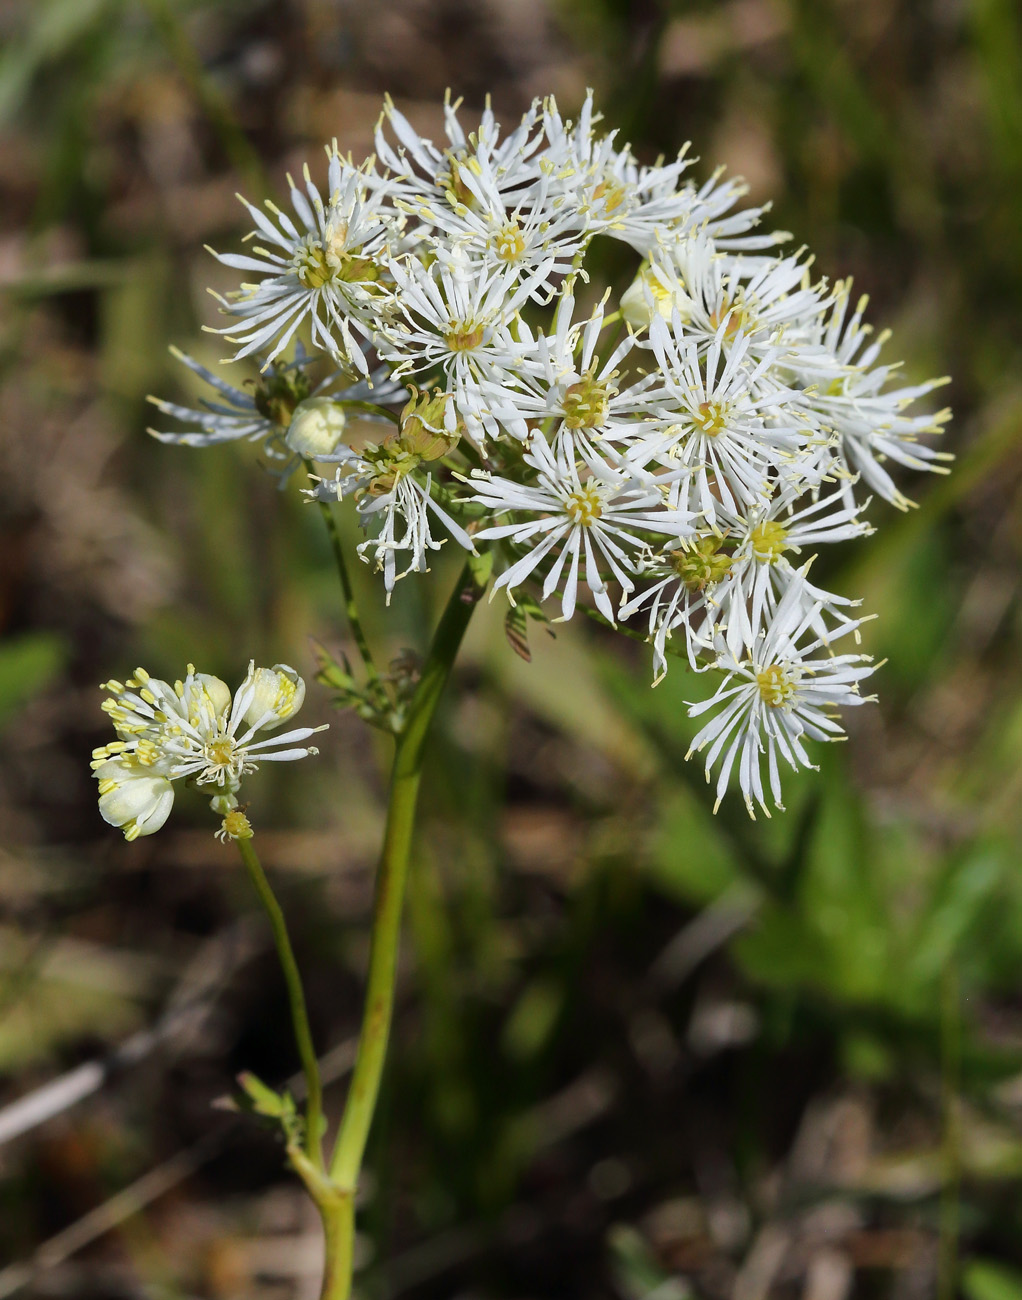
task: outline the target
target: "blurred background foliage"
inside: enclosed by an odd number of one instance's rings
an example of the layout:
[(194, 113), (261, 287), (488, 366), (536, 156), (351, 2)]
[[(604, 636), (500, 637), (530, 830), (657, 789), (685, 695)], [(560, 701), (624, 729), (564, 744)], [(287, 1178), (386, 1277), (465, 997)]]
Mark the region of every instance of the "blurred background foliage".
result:
[[(0, 1295), (316, 1296), (317, 1230), (272, 1138), (215, 1108), (241, 1067), (281, 1081), (295, 1068), (279, 976), (233, 858), (213, 841), (200, 799), (184, 797), (161, 835), (128, 847), (98, 821), (86, 759), (104, 735), (96, 683), (135, 665), (176, 676), (186, 659), (235, 681), (251, 656), (313, 670), (309, 634), (338, 649), (345, 640), (320, 520), (264, 474), (256, 448), (165, 449), (146, 437), (146, 393), (194, 396), (166, 354), (171, 342), (212, 363), (210, 285), (227, 283), (202, 245), (230, 246), (244, 228), (234, 191), (271, 194), (330, 138), (365, 157), (384, 91), (424, 130), (438, 135), (444, 88), (509, 117), (546, 92), (574, 110), (587, 87), (646, 160), (692, 139), (700, 177), (724, 162), (831, 278), (853, 275), (911, 378), (950, 373), (952, 477), (911, 483), (921, 508), (905, 516), (874, 508), (875, 538), (825, 559), (837, 590), (866, 596), (880, 703), (849, 718), (851, 743), (821, 755), (822, 772), (792, 782), (788, 814), (752, 826), (731, 798), (714, 819), (700, 772), (686, 763), (685, 703), (705, 687), (678, 668), (653, 692), (644, 650), (593, 625), (533, 634), (531, 664), (507, 647), (499, 602), (481, 610), (432, 749), (409, 906), (395, 1048), (365, 1191), (362, 1288), (367, 1296), (726, 1298), (1022, 1299), (1022, 656), (1019, 553), (1022, 548), (1022, 16), (1012, 0), (226, 0), (9, 0), (0, 10), (0, 1270)], [(357, 720), (336, 714), (320, 761), (252, 783), (262, 842), (292, 921), (337, 1107), (355, 1033), (386, 752)], [(406, 581), (388, 613), (370, 574), (357, 575), (371, 632), (395, 654), (417, 646), (452, 577), (441, 562), (429, 579)], [(326, 691), (311, 689), (309, 720), (328, 717)]]

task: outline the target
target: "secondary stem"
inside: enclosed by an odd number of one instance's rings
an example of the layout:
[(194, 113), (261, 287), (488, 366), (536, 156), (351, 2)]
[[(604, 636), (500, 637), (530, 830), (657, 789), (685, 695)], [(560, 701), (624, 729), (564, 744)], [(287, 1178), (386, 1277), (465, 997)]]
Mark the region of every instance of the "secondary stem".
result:
[(236, 840), (242, 860), (270, 922), (278, 955), (287, 987), (295, 1038), (307, 1087), (305, 1153), (318, 1171), (324, 1168), (321, 1140), (322, 1116), (322, 1085), (308, 1017), (301, 979), (288, 934), (285, 919), (253, 846), (251, 838)]
[[(353, 1232), (354, 1196), (379, 1092), (392, 1017), (400, 928), (424, 748), (435, 709), (447, 681), (475, 605), (483, 593), (489, 576), (489, 557), (468, 559), (437, 627), (404, 728), (397, 740), (393, 763), (385, 836), (377, 877), (366, 998), (354, 1071), (329, 1170), (330, 1183), (343, 1198), (336, 1207), (336, 1222), (331, 1222), (339, 1244), (348, 1240)], [(344, 1300), (349, 1291), (331, 1281), (337, 1289), (323, 1292), (324, 1300)], [(328, 1257), (327, 1277), (334, 1280), (339, 1265)], [(332, 1249), (329, 1231), (326, 1246)]]
[[(333, 512), (326, 501), (318, 500), (318, 505), (325, 524), (333, 553), (341, 588), (346, 617), (369, 680), (376, 681), (378, 676), (371, 650), (360, 619), (342, 543)], [(305, 460), (306, 470), (312, 477), (312, 464)]]

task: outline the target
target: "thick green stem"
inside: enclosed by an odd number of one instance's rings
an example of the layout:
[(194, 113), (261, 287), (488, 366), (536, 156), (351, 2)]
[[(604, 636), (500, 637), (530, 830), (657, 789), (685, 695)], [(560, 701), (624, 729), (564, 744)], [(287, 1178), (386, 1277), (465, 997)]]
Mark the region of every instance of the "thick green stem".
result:
[(321, 1138), (322, 1120), (322, 1086), (308, 1018), (302, 982), (289, 938), (283, 913), (269, 883), (250, 838), (243, 838), (236, 841), (241, 857), (261, 903), (269, 919), (288, 992), (293, 1029), (307, 1088), (305, 1148), (306, 1154), (317, 1170), (324, 1169)]
[(333, 1197), (320, 1203), (319, 1208), (324, 1230), (325, 1266), (321, 1290), (321, 1300), (349, 1300), (353, 1267), (354, 1245), (354, 1194), (345, 1194)]
[(354, 1071), (330, 1167), (330, 1181), (340, 1191), (354, 1195), (380, 1087), (392, 1015), (402, 907), (409, 860), (424, 748), (434, 711), (445, 686), (473, 610), (488, 581), (491, 557), (470, 557), (465, 566), (438, 625), (394, 756), (385, 836), (377, 878), (365, 1009)]

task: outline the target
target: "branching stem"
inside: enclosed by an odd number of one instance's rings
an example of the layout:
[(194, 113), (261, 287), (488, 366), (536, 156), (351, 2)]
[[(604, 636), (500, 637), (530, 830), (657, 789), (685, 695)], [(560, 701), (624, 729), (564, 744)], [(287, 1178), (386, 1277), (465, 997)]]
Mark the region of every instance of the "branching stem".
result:
[(243, 862), (261, 903), (269, 919), (277, 951), (287, 987), (295, 1039), (307, 1088), (305, 1154), (318, 1172), (324, 1168), (321, 1139), (322, 1119), (322, 1085), (308, 1017), (302, 982), (288, 934), (284, 916), (249, 837), (236, 841)]
[[(341, 539), (334, 514), (328, 502), (316, 500), (326, 527), (338, 574), (345, 614), (368, 678), (370, 682), (377, 682), (379, 677), (368, 641), (361, 622)], [(312, 462), (305, 460), (305, 466), (310, 478), (314, 477)]]

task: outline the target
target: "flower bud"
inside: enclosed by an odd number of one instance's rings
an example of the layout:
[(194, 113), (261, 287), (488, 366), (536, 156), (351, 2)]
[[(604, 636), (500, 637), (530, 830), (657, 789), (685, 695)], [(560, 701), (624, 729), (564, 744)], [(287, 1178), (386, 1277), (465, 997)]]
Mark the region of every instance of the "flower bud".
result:
[(679, 286), (672, 294), (652, 271), (648, 263), (644, 263), (639, 273), (620, 299), (620, 309), (623, 320), (637, 330), (648, 327), (655, 313), (659, 313), (665, 320), (670, 320), (676, 308), (682, 320), (686, 320), (692, 304), (690, 296)]
[(174, 801), (174, 792), (170, 781), (164, 777), (150, 775), (144, 770), (117, 759), (112, 759), (98, 766), (94, 773), (99, 782), (99, 812), (107, 823), (121, 828), (128, 841), (155, 833), (166, 821)]
[(243, 717), (244, 725), (272, 729), (297, 713), (304, 701), (306, 689), (304, 681), (292, 667), (279, 663), (272, 668), (250, 668), (249, 675), (241, 690), (252, 690), (252, 699)]
[(313, 458), (332, 454), (342, 440), (347, 420), (343, 407), (328, 397), (314, 397), (302, 401), (295, 409), (285, 439), (287, 447), (303, 456)]
[(221, 717), (229, 711), (232, 699), (232, 693), (226, 683), (221, 679), (211, 674), (197, 673), (193, 675), (193, 689), (198, 685), (205, 694), (209, 701), (215, 716)]

